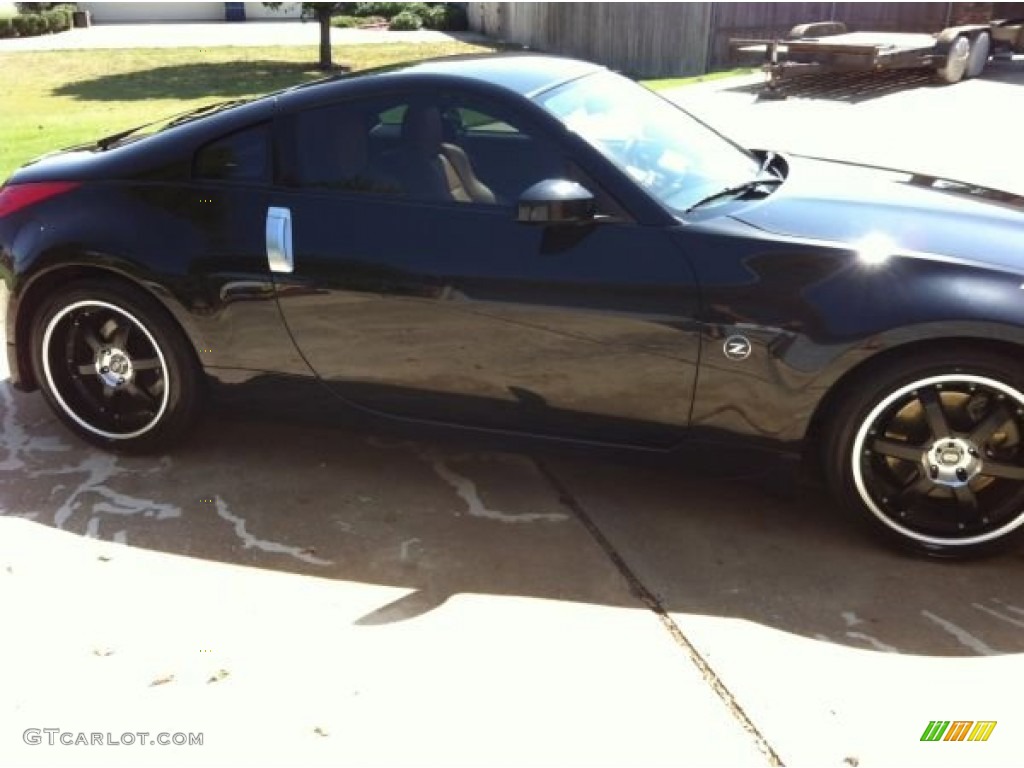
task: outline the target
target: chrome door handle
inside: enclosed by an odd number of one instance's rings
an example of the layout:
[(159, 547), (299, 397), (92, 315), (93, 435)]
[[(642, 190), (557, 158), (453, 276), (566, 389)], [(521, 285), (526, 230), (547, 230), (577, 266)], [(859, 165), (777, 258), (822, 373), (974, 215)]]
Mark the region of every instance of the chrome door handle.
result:
[(294, 268), (292, 242), (291, 216), (289, 208), (270, 207), (267, 214), (265, 235), (268, 265), (272, 272), (291, 273)]

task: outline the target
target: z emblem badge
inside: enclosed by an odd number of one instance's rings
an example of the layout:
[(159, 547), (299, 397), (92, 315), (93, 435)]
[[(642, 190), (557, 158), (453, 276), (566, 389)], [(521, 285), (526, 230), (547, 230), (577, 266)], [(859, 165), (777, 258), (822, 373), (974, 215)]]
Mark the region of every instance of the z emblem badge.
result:
[(746, 337), (739, 335), (733, 335), (726, 339), (723, 346), (723, 352), (728, 359), (736, 361), (741, 361), (746, 359), (751, 354), (752, 346), (750, 342)]

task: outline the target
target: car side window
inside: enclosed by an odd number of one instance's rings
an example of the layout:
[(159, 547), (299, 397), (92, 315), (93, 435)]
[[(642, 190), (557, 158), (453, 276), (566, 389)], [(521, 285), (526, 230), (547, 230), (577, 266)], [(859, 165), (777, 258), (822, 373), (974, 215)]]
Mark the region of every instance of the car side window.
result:
[(551, 141), (526, 125), (511, 108), (467, 95), (438, 93), (395, 95), (350, 101), (308, 109), (280, 117), (277, 182), (283, 186), (300, 189), (387, 196), (430, 203), (512, 207), (527, 188), (545, 179), (568, 178), (587, 184), (601, 201), (605, 196), (588, 180), (578, 178), (578, 167)]
[(472, 97), (448, 93), (408, 99), (401, 109), (392, 108), (382, 112), (376, 133), (380, 144), (389, 144), (381, 154), (382, 164), (408, 197), (435, 202), (511, 207), (525, 189), (539, 181), (563, 176), (564, 161), (559, 151), (546, 139), (526, 129), (509, 108)]
[(270, 133), (268, 125), (262, 124), (235, 132), (206, 144), (196, 152), (193, 165), (193, 177), (199, 179), (247, 183), (269, 182), (270, 156), (269, 141)]
[(459, 185), (454, 188), (453, 196), (457, 201), (503, 205), (514, 205), (524, 191), (539, 182), (552, 179), (567, 179), (583, 184), (595, 195), (599, 213), (625, 222), (629, 217), (620, 205), (538, 128), (516, 111), (501, 104), (466, 95), (450, 95), (437, 101), (441, 120), (442, 152), (457, 172), (464, 194), (459, 195)]
[(515, 127), (504, 121), (474, 109), (465, 107), (460, 107), (455, 110), (458, 122), (466, 135), (485, 135), (493, 133), (520, 133)]
[(375, 129), (390, 127), (397, 134), (402, 118), (401, 105), (389, 104), (378, 100), (348, 102), (309, 109), (282, 117), (280, 121), (282, 126), (277, 183), (294, 188), (364, 194), (395, 195), (403, 193), (399, 181), (386, 171), (380, 161), (380, 147), (371, 141)]

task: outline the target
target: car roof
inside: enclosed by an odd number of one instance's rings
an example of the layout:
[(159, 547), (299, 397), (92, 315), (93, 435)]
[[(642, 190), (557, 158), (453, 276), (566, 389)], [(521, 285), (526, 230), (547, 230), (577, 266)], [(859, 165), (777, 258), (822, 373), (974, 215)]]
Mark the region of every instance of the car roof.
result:
[(471, 81), (505, 89), (528, 97), (563, 83), (605, 69), (592, 63), (570, 58), (525, 52), (515, 53), (458, 55), (405, 63), (339, 75), (298, 86), (293, 90), (304, 91), (354, 84), (379, 79), (403, 79), (407, 77), (432, 76)]

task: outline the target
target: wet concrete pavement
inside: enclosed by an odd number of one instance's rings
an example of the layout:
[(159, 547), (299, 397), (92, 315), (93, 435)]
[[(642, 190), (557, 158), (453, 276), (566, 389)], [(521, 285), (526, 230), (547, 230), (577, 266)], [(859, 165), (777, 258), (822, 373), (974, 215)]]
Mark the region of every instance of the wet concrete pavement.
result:
[[(135, 752), (22, 744), (24, 728), (58, 727), (68, 731), (203, 731), (204, 747), (151, 747), (145, 760), (197, 763), (234, 755), (263, 765), (299, 761), (371, 764), (619, 765), (630, 764), (843, 764), (1014, 764), (1015, 688), (1024, 673), (1023, 555), (962, 564), (921, 561), (881, 549), (835, 515), (829, 499), (799, 485), (786, 462), (738, 463), (704, 458), (692, 466), (558, 450), (511, 454), (465, 441), (409, 439), (289, 424), (232, 413), (210, 415), (191, 442), (170, 456), (119, 458), (87, 449), (53, 420), (39, 396), (18, 394), (0, 383), (0, 527), (0, 587), (9, 629), (0, 640), (0, 675), (5, 679), (0, 753), (7, 762), (45, 764), (61, 758), (131, 765)], [(928, 721), (937, 718), (998, 719), (997, 740), (944, 750), (917, 741)]]

